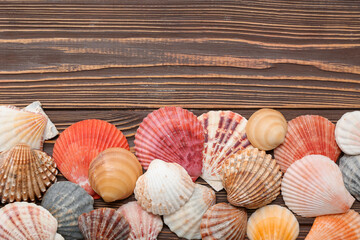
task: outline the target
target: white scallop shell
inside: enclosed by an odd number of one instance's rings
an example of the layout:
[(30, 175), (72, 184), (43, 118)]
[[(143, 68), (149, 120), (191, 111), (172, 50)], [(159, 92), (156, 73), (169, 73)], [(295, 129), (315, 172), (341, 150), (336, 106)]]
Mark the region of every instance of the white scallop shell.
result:
[(359, 201), (360, 201), (360, 155), (352, 156), (348, 155), (344, 155), (344, 156), (340, 158), (339, 166), (343, 176), (345, 186), (350, 193)]
[(198, 184), (196, 184), (194, 192), (188, 202), (177, 211), (169, 215), (164, 215), (164, 220), (165, 224), (169, 227), (172, 232), (176, 233), (177, 236), (188, 239), (201, 239), (200, 226), (202, 217), (208, 209), (210, 207), (215, 204), (216, 199), (215, 192), (211, 189), (205, 186)]
[(194, 191), (195, 185), (189, 175), (183, 167), (176, 163), (168, 163), (161, 160), (155, 159), (150, 164), (146, 173), (139, 177), (136, 183), (134, 193), (139, 205), (145, 210), (154, 214), (163, 215), (167, 215), (173, 213), (182, 207), (190, 198)]
[(356, 155), (360, 154), (360, 111), (355, 111), (351, 112), (346, 112), (338, 121), (336, 125), (335, 131), (335, 135), (336, 141), (341, 150), (345, 153), (349, 155)]

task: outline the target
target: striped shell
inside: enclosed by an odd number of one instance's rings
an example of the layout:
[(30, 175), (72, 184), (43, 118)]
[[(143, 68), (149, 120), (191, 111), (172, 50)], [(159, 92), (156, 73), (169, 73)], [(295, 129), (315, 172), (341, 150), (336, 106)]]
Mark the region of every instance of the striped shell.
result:
[(339, 166), (342, 173), (345, 186), (350, 193), (359, 201), (360, 201), (360, 155), (353, 156), (345, 155), (344, 156), (340, 158)]
[(337, 143), (343, 152), (349, 155), (356, 155), (360, 154), (360, 111), (354, 111), (352, 112), (348, 112), (343, 115), (338, 121), (336, 125), (335, 131), (335, 135)]

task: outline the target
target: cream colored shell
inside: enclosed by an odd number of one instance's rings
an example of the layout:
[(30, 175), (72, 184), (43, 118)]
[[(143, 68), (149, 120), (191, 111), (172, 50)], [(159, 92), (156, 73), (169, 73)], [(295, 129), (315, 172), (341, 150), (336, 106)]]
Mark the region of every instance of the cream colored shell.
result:
[(347, 112), (340, 118), (336, 124), (335, 133), (336, 142), (343, 152), (349, 155), (356, 155), (360, 154), (360, 111), (354, 111), (352, 112)]

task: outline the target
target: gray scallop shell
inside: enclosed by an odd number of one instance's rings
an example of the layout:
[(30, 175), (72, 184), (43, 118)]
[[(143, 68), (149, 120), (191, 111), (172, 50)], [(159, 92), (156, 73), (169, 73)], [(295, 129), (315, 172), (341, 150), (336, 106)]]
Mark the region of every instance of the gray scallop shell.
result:
[(79, 229), (78, 224), (78, 219), (81, 214), (90, 212), (94, 209), (93, 207), (94, 201), (92, 197), (82, 188), (78, 185), (71, 182), (65, 181), (61, 181), (63, 182), (58, 182), (51, 186), (46, 193), (43, 198), (41, 205), (49, 211), (58, 221), (58, 231), (66, 240), (83, 239), (83, 237)]
[(345, 186), (350, 193), (358, 200), (360, 201), (360, 155), (351, 156), (345, 154), (344, 156), (340, 158), (340, 161), (339, 166), (342, 173)]

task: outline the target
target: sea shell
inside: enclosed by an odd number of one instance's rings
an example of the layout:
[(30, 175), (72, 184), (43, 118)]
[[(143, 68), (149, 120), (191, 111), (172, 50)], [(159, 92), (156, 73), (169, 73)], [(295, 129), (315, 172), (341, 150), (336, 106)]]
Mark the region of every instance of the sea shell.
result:
[(170, 229), (173, 232), (179, 237), (189, 239), (201, 239), (200, 226), (202, 217), (208, 209), (210, 207), (215, 204), (216, 200), (215, 192), (211, 189), (205, 186), (196, 183), (194, 192), (188, 202), (177, 211), (169, 215), (164, 215), (164, 222)]
[(287, 208), (276, 205), (268, 205), (257, 210), (251, 215), (248, 221), (247, 228), (247, 235), (250, 240), (294, 240), (298, 237), (299, 233), (299, 224), (296, 218)]
[(129, 146), (125, 137), (120, 130), (118, 130), (114, 125), (101, 120), (92, 119), (88, 120), (83, 120), (72, 125), (62, 132), (56, 142), (53, 151), (53, 156), (58, 167), (62, 174), (70, 181), (78, 184), (86, 190), (91, 195), (95, 198), (100, 198), (93, 190), (90, 185), (88, 178), (88, 172), (90, 163), (99, 153), (108, 148), (115, 147), (120, 147), (129, 150)]
[(137, 179), (142, 173), (142, 169), (141, 165), (133, 153), (123, 148), (108, 148), (99, 154), (91, 163), (89, 167), (89, 178), (90, 184), (94, 191), (102, 197), (106, 203), (127, 198), (133, 193)]
[(219, 203), (210, 207), (203, 216), (201, 222), (200, 228), (201, 236), (203, 240), (244, 240), (245, 238), (247, 222), (247, 214), (245, 210), (234, 207), (229, 204), (225, 203)]
[(347, 213), (341, 214), (332, 215), (320, 216), (316, 218), (312, 227), (310, 231), (305, 240), (325, 240), (323, 239), (330, 240), (360, 240), (360, 214), (353, 210), (349, 210)]
[(356, 199), (360, 201), (360, 155), (353, 156), (345, 155), (339, 159), (339, 166), (342, 173), (345, 186), (350, 193), (354, 196), (356, 197)]
[(245, 132), (245, 128), (247, 121), (245, 118), (238, 114), (231, 111), (211, 111), (198, 117), (204, 129), (205, 139), (202, 174), (201, 177), (212, 187), (217, 191), (223, 189), (221, 178), (222, 162), (233, 154), (251, 145), (247, 138)]
[(274, 150), (274, 155), (276, 160), (280, 166), (282, 171), (286, 172), (287, 168), (294, 162), (308, 155), (317, 154), (326, 156), (335, 162), (336, 162), (341, 152), (336, 142), (334, 133), (335, 129), (335, 125), (325, 118), (317, 115), (302, 115), (288, 122), (288, 130), (283, 144), (282, 144)]
[(48, 210), (58, 221), (58, 227), (57, 231), (62, 235), (68, 240), (83, 239), (82, 235), (78, 226), (78, 219), (81, 214), (89, 212), (93, 210), (93, 206), (94, 202), (93, 198), (82, 188), (78, 185), (67, 181), (61, 181), (63, 182), (58, 182), (51, 186), (45, 194), (41, 203), (41, 206)]
[(338, 121), (336, 125), (335, 131), (335, 135), (336, 141), (339, 146), (343, 152), (349, 155), (356, 155), (360, 154), (360, 111), (355, 111), (351, 112), (346, 112)]
[(52, 157), (39, 150), (31, 150), (29, 145), (25, 144), (19, 144), (9, 150), (0, 153), (0, 194), (2, 203), (18, 201), (34, 201), (41, 198), (43, 194), (56, 180), (56, 176), (58, 172), (56, 168), (56, 165)]
[(78, 220), (79, 227), (85, 239), (86, 240), (97, 240), (101, 239), (112, 240), (124, 240), (128, 238), (131, 229), (129, 224), (122, 214), (113, 209), (109, 208), (100, 208), (87, 213), (81, 214)]
[(290, 166), (284, 176), (281, 189), (285, 204), (295, 213), (304, 217), (314, 217), (322, 215), (343, 213), (348, 211), (355, 200), (345, 188), (341, 172), (338, 166), (331, 160), (327, 157), (320, 155), (309, 155), (297, 161)]
[(274, 159), (269, 154), (256, 148), (251, 149), (246, 149), (239, 153), (234, 155), (226, 160), (223, 165), (223, 184), (227, 194), (227, 199), (232, 205), (244, 207), (251, 209), (259, 208), (272, 202), (280, 193), (281, 178), (282, 174), (279, 167)]
[(128, 240), (156, 240), (158, 235), (161, 231), (163, 227), (163, 223), (161, 217), (147, 212), (138, 205), (136, 201), (133, 201), (121, 206), (117, 211), (121, 213), (129, 223), (131, 230)]
[(167, 215), (175, 212), (189, 200), (194, 191), (195, 185), (192, 181), (191, 178), (183, 167), (175, 163), (169, 163), (156, 159), (151, 162), (146, 173), (138, 178), (134, 192), (139, 205), (145, 210), (154, 214), (163, 215)]
[(262, 150), (271, 150), (275, 148), (284, 142), (285, 137), (287, 130), (287, 122), (283, 115), (280, 112), (273, 109), (261, 109), (252, 114), (246, 126), (246, 133), (249, 140), (253, 146)]
[(194, 181), (201, 175), (204, 143), (204, 134), (202, 125), (194, 114), (187, 110), (177, 107), (164, 107), (152, 112), (143, 120), (138, 129), (135, 136), (135, 147), (136, 155), (144, 169), (147, 169), (151, 161), (155, 159), (160, 159), (167, 162), (174, 162), (179, 164), (185, 168)]
[(21, 202), (11, 203), (0, 209), (0, 240), (5, 240), (59, 240), (63, 238), (56, 233), (57, 227), (57, 222), (55, 218), (45, 209), (32, 203)]

